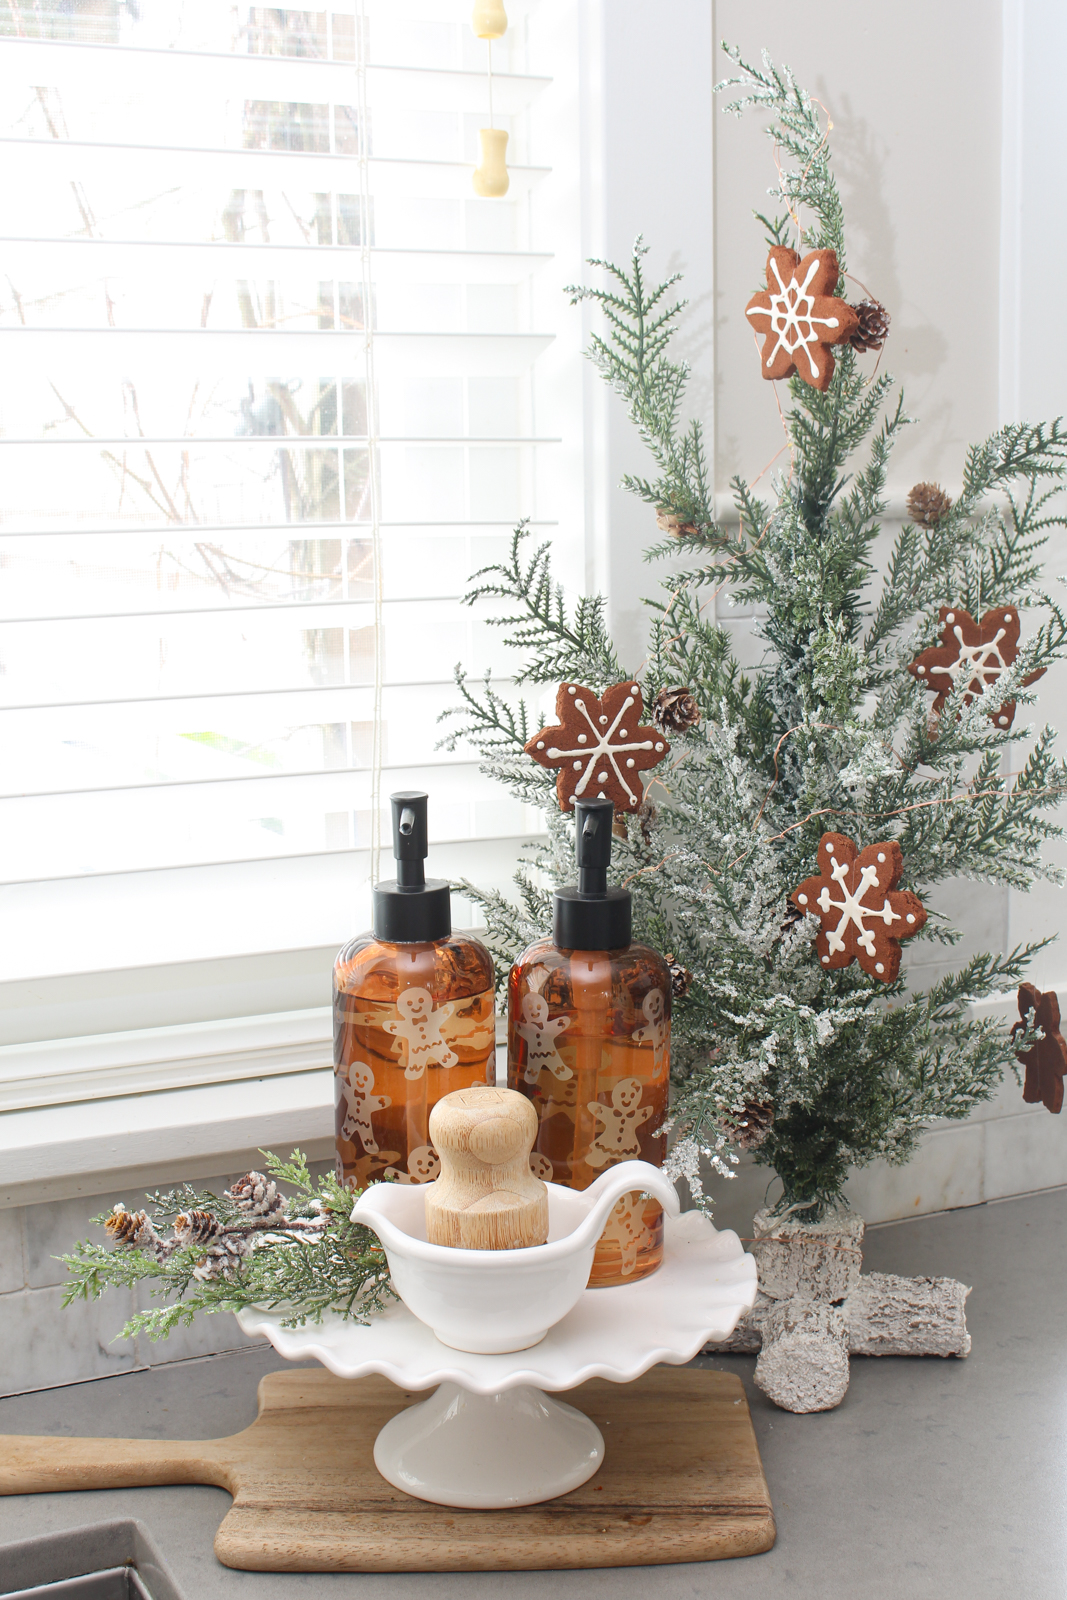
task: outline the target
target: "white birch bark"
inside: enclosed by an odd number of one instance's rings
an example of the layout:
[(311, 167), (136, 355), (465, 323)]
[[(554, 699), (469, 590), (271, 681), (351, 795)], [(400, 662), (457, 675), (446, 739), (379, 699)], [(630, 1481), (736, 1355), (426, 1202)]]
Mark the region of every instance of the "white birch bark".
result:
[(763, 1211), (755, 1217), (753, 1253), (759, 1266), (760, 1290), (755, 1304), (725, 1341), (707, 1347), (707, 1352), (759, 1354), (755, 1379), (773, 1401), (785, 1409), (803, 1412), (830, 1408), (839, 1403), (848, 1387), (848, 1355), (967, 1356), (972, 1344), (966, 1328), (965, 1303), (971, 1289), (954, 1279), (939, 1277), (908, 1278), (879, 1272), (861, 1275), (863, 1220), (852, 1213), (840, 1213), (814, 1225), (773, 1218)]
[(844, 1397), (849, 1381), (848, 1326), (842, 1312), (833, 1304), (797, 1297), (790, 1300), (775, 1302), (763, 1321), (762, 1344), (753, 1379), (776, 1405), (793, 1413), (808, 1413), (835, 1408)]

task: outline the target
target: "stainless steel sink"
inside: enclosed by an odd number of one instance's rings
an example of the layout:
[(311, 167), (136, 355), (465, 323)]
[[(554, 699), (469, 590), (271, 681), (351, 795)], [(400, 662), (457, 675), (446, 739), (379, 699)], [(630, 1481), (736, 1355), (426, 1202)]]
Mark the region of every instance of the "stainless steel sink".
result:
[(0, 1596), (5, 1600), (101, 1600), (184, 1600), (144, 1524), (134, 1519), (121, 1519), (41, 1536), (0, 1548)]

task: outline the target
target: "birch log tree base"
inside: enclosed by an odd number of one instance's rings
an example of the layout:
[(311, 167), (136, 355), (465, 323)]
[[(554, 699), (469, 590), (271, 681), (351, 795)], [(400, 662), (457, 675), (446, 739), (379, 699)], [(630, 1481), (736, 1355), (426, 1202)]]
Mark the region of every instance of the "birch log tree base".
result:
[(972, 1344), (966, 1326), (965, 1303), (971, 1289), (956, 1280), (942, 1277), (907, 1278), (892, 1274), (861, 1274), (864, 1220), (855, 1213), (841, 1210), (812, 1225), (762, 1210), (755, 1215), (751, 1250), (757, 1261), (761, 1290), (751, 1311), (745, 1313), (728, 1339), (707, 1347), (707, 1353), (758, 1354), (754, 1381), (780, 1408), (799, 1413), (831, 1409), (840, 1403), (848, 1387), (850, 1355), (968, 1356)]

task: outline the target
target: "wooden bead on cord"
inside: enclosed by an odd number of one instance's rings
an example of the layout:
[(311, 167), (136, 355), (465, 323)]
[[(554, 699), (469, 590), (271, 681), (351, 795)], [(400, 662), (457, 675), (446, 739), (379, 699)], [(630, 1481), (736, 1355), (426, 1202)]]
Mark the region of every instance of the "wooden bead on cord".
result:
[(476, 0), (471, 17), (471, 24), (476, 37), (484, 39), (496, 39), (503, 36), (509, 25), (504, 5), (501, 0)]
[(504, 196), (508, 191), (510, 179), (505, 162), (508, 133), (504, 130), (491, 128), (478, 130), (481, 143), (481, 160), (473, 175), (473, 188), (480, 197), (496, 198)]
[(529, 1159), (539, 1122), (530, 1100), (515, 1091), (491, 1086), (475, 1086), (450, 1093), (435, 1104), (429, 1119), (429, 1135), (442, 1163), (439, 1177), (424, 1189), (427, 1240), (433, 1244), (480, 1250), (516, 1249), (545, 1243), (548, 1236), (547, 1186), (530, 1172)]

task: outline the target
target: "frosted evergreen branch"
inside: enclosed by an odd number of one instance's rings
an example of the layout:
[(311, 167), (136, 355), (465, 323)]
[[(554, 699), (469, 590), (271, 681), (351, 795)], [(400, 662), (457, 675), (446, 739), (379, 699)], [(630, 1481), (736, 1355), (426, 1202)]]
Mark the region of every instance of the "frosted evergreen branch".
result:
[[(260, 1184), (272, 1196), (267, 1214), (259, 1216), (237, 1197), (240, 1185), (221, 1195), (187, 1186), (148, 1198), (150, 1214), (125, 1212), (121, 1205), (92, 1219), (122, 1241), (111, 1249), (94, 1241), (79, 1241), (72, 1253), (59, 1258), (69, 1270), (61, 1303), (97, 1299), (110, 1288), (150, 1283), (152, 1296), (171, 1303), (135, 1313), (116, 1337), (129, 1338), (143, 1331), (154, 1341), (193, 1321), (198, 1313), (234, 1312), (250, 1306), (283, 1311), (285, 1327), (320, 1321), (327, 1310), (361, 1323), (393, 1297), (385, 1254), (374, 1233), (349, 1219), (356, 1195), (340, 1185), (332, 1172), (314, 1181), (302, 1153), (294, 1150), (288, 1162), (263, 1151), (271, 1181)], [(276, 1183), (287, 1183), (297, 1191), (287, 1198), (277, 1192)], [(157, 1229), (174, 1224), (174, 1237), (165, 1239)], [(263, 1175), (249, 1174), (245, 1185)]]
[(715, 523), (713, 486), (710, 481), (701, 425), (696, 419), (680, 430), (679, 413), (689, 375), (688, 365), (672, 362), (665, 354), (685, 300), (657, 309), (680, 276), (676, 274), (649, 288), (646, 284), (642, 262), (648, 248), (638, 236), (627, 270), (595, 258), (588, 263), (607, 272), (621, 292), (587, 286), (570, 286), (567, 290), (573, 305), (587, 300), (597, 305), (607, 319), (609, 336), (592, 335), (588, 354), (607, 383), (626, 403), (630, 417), (660, 470), (656, 480), (628, 476), (623, 482), (643, 501), (696, 528), (698, 535), (717, 543), (724, 535)]
[[(751, 107), (770, 112), (772, 119), (766, 130), (773, 142), (796, 161), (796, 167), (782, 173), (781, 186), (768, 192), (785, 200), (794, 219), (803, 205), (809, 207), (819, 220), (816, 228), (805, 227), (796, 244), (802, 248), (833, 248), (843, 273), (845, 267), (844, 218), (839, 193), (830, 167), (828, 138), (811, 97), (801, 88), (788, 66), (776, 67), (766, 51), (762, 51), (762, 69), (743, 61), (738, 48), (723, 41), (721, 47), (739, 70), (737, 76), (725, 79), (715, 86), (715, 93), (737, 88), (743, 92), (724, 109), (739, 118)], [(767, 225), (767, 219), (756, 213), (758, 219)]]
[(571, 678), (597, 690), (620, 680), (624, 675), (605, 624), (605, 604), (602, 596), (580, 597), (569, 618), (561, 586), (553, 580), (549, 545), (545, 542), (524, 557), (523, 545), (529, 531), (525, 520), (514, 529), (509, 560), (483, 568), (473, 574), (464, 601), (468, 606), (486, 598), (504, 602), (511, 609), (490, 618), (491, 625), (506, 630), (512, 647), (531, 653), (531, 661), (515, 675), (515, 682), (549, 683)]
[(529, 738), (528, 715), (525, 702), (521, 700), (516, 711), (492, 687), (491, 674), (488, 670), (481, 681), (482, 693), (480, 697), (470, 690), (467, 674), (460, 663), (454, 668), (454, 680), (462, 698), (462, 704), (442, 710), (437, 719), (438, 723), (462, 718), (461, 723), (440, 740), (437, 747), (453, 751), (461, 740), (466, 739), (487, 758), (521, 752)]

